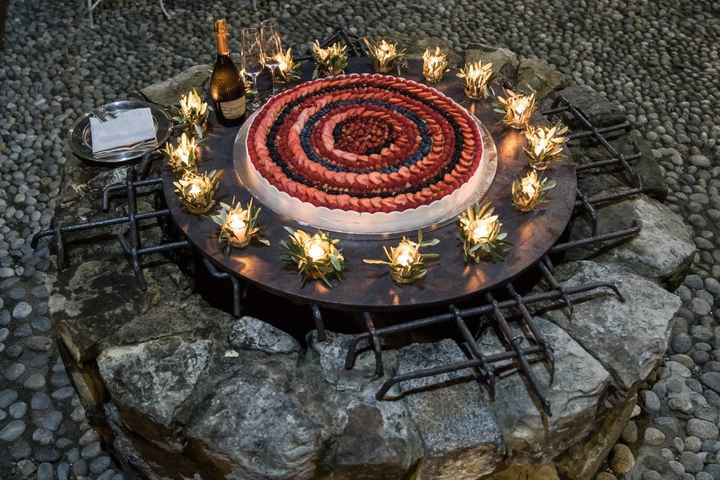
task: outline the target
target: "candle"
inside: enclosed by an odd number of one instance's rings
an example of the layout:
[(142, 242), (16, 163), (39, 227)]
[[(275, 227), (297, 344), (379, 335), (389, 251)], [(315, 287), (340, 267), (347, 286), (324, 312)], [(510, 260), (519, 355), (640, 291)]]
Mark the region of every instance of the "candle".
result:
[(487, 63), (483, 64), (480, 60), (473, 63), (467, 64), (459, 71), (457, 76), (464, 80), (464, 92), (467, 97), (473, 99), (482, 99), (487, 97), (489, 93), (489, 85), (493, 75), (493, 67), (492, 63)]
[(246, 239), (247, 225), (241, 214), (234, 213), (228, 216), (228, 225), (235, 237), (241, 240)]
[(478, 242), (487, 242), (492, 231), (492, 225), (497, 221), (498, 217), (496, 215), (489, 218), (484, 219), (480, 220), (476, 220), (472, 229), (472, 237), (473, 241)]
[(305, 247), (308, 255), (314, 262), (317, 262), (326, 256), (326, 251), (322, 244), (318, 240), (313, 240)]
[(260, 208), (255, 208), (251, 199), (246, 209), (239, 202), (232, 206), (221, 202), (221, 213), (212, 217), (215, 222), (220, 225), (219, 238), (221, 242), (225, 242), (230, 246), (241, 248), (245, 247), (255, 240), (267, 246), (270, 242), (259, 236), (260, 229), (257, 223), (257, 219), (260, 212)]
[(564, 146), (567, 141), (566, 135), (568, 128), (559, 123), (550, 127), (528, 127), (525, 133), (528, 145), (525, 151), (528, 156), (528, 160), (531, 167), (536, 170), (541, 171), (546, 170), (554, 162), (561, 158)]
[(525, 95), (516, 93), (508, 89), (506, 92), (506, 98), (498, 97), (498, 101), (503, 105), (505, 113), (503, 120), (505, 124), (513, 128), (522, 130), (528, 127), (528, 124), (536, 109), (536, 103), (535, 94)]
[(337, 42), (326, 48), (322, 48), (318, 41), (314, 41), (312, 48), (313, 55), (317, 65), (316, 73), (320, 76), (334, 76), (342, 73), (347, 66), (348, 62), (347, 46), (341, 43)]
[(544, 199), (545, 192), (554, 187), (555, 183), (548, 182), (546, 178), (540, 178), (538, 174), (535, 170), (531, 170), (528, 174), (521, 178), (515, 180), (512, 185), (512, 197), (513, 203), (521, 212), (529, 212), (536, 208)]
[(385, 74), (389, 73), (395, 68), (399, 66), (399, 63), (405, 54), (405, 50), (400, 50), (395, 42), (389, 42), (384, 39), (374, 42), (364, 38), (364, 41), (368, 49), (369, 54), (373, 59), (376, 72)]
[(400, 266), (405, 267), (409, 266), (415, 258), (417, 252), (414, 252), (411, 247), (405, 244), (401, 244), (397, 250), (396, 261)]
[(223, 175), (223, 171), (214, 170), (208, 174), (204, 173), (197, 173), (190, 171), (186, 171), (180, 179), (174, 182), (175, 190), (181, 201), (184, 207), (189, 213), (196, 214), (206, 214), (215, 204), (214, 195), (218, 184)]
[(200, 181), (198, 180), (192, 180), (192, 183), (191, 183), (188, 191), (189, 195), (195, 198), (197, 198), (202, 192), (202, 188), (198, 182)]
[(322, 281), (331, 288), (330, 277), (341, 278), (341, 274), (344, 269), (344, 257), (338, 246), (340, 240), (333, 239), (326, 233), (320, 232), (310, 235), (302, 230), (295, 230), (285, 227), (290, 234), (288, 241), (282, 243), (288, 252), (284, 258), (287, 264), (295, 266), (305, 281), (309, 279), (317, 279)]
[(489, 202), (481, 206), (477, 204), (469, 208), (459, 216), (459, 221), (458, 225), (463, 242), (465, 260), (477, 263), (484, 260), (497, 261), (503, 258), (506, 249), (509, 244), (506, 240), (507, 234), (502, 231), (502, 223)]
[(449, 64), (447, 54), (441, 51), (439, 45), (434, 51), (430, 49), (426, 49), (423, 55), (423, 77), (430, 83), (435, 84), (440, 82), (448, 68)]
[(204, 134), (206, 127), (206, 122), (208, 114), (208, 107), (207, 103), (203, 101), (198, 92), (194, 88), (185, 95), (181, 97), (179, 102), (180, 106), (180, 117), (185, 126), (196, 134), (201, 138)]
[(296, 69), (301, 65), (299, 63), (295, 63), (292, 52), (292, 48), (288, 48), (286, 52), (278, 52), (274, 57), (274, 58), (278, 65), (277, 69), (278, 73), (278, 77), (277, 80), (284, 82), (290, 82), (288, 81), (299, 79), (299, 74)]
[(424, 277), (427, 273), (426, 260), (431, 259), (438, 258), (438, 254), (428, 253), (421, 253), (420, 249), (425, 247), (437, 245), (440, 241), (436, 239), (424, 242), (422, 238), (422, 232), (418, 232), (418, 241), (413, 241), (403, 237), (398, 245), (389, 249), (384, 247), (387, 260), (383, 260), (363, 259), (364, 263), (375, 265), (388, 265), (391, 277), (394, 282), (400, 284), (407, 284), (412, 283)]
[(177, 175), (181, 175), (188, 171), (196, 171), (198, 162), (197, 145), (195, 138), (190, 137), (183, 132), (179, 140), (178, 144), (174, 146), (168, 143), (164, 151), (168, 159), (168, 167)]

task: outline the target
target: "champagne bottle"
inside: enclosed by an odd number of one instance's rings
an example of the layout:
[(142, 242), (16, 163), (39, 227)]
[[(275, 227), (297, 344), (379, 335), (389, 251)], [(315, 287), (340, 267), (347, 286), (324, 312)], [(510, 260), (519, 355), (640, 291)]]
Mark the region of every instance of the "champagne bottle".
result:
[(217, 48), (217, 55), (210, 82), (210, 92), (217, 120), (226, 127), (240, 124), (245, 119), (246, 107), (245, 88), (244, 81), (238, 69), (230, 57), (229, 50), (227, 25), (224, 19), (215, 21), (215, 29)]

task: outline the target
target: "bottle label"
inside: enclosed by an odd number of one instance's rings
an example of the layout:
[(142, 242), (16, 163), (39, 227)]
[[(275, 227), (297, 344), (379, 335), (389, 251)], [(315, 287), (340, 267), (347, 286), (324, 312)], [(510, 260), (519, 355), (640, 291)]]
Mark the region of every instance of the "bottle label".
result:
[(220, 102), (220, 108), (222, 113), (224, 117), (230, 120), (234, 120), (240, 118), (245, 114), (246, 108), (246, 100), (245, 96), (242, 96), (236, 100), (224, 102)]

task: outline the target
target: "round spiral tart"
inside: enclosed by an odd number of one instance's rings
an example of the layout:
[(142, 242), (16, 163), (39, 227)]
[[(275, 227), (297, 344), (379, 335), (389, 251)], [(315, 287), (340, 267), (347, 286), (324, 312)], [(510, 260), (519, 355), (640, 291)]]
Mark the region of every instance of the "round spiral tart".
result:
[(357, 74), (319, 80), (302, 84), (273, 97), (254, 118), (247, 136), (247, 153), (254, 169), (273, 186), (291, 197), (318, 207), (368, 213), (405, 211), (441, 200), (463, 186), (474, 175), (482, 159), (483, 141), (476, 120), (462, 107), (436, 90), (421, 84), (396, 77), (373, 74)]

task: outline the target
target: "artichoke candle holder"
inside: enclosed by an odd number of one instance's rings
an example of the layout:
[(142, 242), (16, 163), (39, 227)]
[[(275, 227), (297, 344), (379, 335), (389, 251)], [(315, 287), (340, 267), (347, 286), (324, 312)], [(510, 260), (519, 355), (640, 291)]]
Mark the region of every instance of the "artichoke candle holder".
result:
[(506, 239), (508, 235), (502, 231), (502, 225), (498, 215), (494, 214), (494, 209), (489, 202), (481, 206), (475, 205), (469, 208), (459, 216), (459, 227), (466, 262), (471, 261), (478, 263), (484, 260), (497, 261), (504, 257), (506, 249), (510, 244)]
[(220, 226), (219, 236), (219, 240), (230, 247), (243, 248), (249, 245), (252, 241), (256, 241), (264, 245), (269, 246), (269, 241), (259, 236), (260, 230), (258, 223), (258, 217), (260, 212), (260, 208), (254, 207), (251, 199), (246, 208), (239, 203), (234, 203), (234, 206), (220, 202), (221, 209), (220, 212), (211, 218)]
[(527, 128), (530, 120), (536, 111), (536, 101), (535, 94), (525, 95), (511, 91), (513, 90), (506, 89), (506, 98), (498, 97), (498, 101), (504, 107), (500, 112), (505, 114), (503, 120), (506, 125), (516, 129), (523, 130)]
[(449, 67), (448, 55), (442, 51), (438, 45), (433, 52), (430, 48), (426, 49), (423, 55), (423, 76), (430, 84), (436, 84), (440, 82)]
[(300, 79), (300, 75), (298, 70), (302, 63), (296, 63), (292, 53), (292, 48), (288, 48), (285, 52), (280, 52), (276, 54), (274, 58), (278, 65), (276, 80), (285, 83)]
[(478, 61), (473, 63), (467, 64), (458, 72), (457, 76), (463, 80), (464, 86), (464, 91), (466, 96), (471, 99), (476, 100), (487, 98), (489, 94), (489, 86), (493, 76), (493, 67), (492, 63), (484, 63)]
[(290, 235), (287, 242), (283, 241), (283, 245), (286, 249), (287, 253), (284, 259), (287, 264), (295, 266), (305, 282), (309, 279), (320, 280), (331, 288), (330, 277), (340, 279), (344, 268), (344, 257), (338, 247), (340, 240), (332, 239), (327, 233), (321, 232), (310, 235), (302, 230), (294, 230), (285, 226)]
[(192, 214), (201, 215), (210, 211), (215, 205), (214, 195), (220, 180), (223, 176), (223, 171), (214, 170), (209, 173), (196, 173), (188, 171), (178, 180), (174, 182), (175, 190), (181, 201), (185, 210)]
[(420, 249), (425, 247), (434, 246), (440, 242), (437, 238), (423, 243), (422, 232), (418, 232), (418, 241), (413, 241), (403, 237), (397, 246), (388, 248), (383, 247), (387, 260), (382, 260), (364, 259), (363, 261), (368, 264), (379, 265), (387, 265), (390, 271), (390, 275), (393, 281), (399, 284), (407, 284), (415, 282), (426, 276), (427, 273), (426, 260), (439, 258), (439, 254), (427, 253), (421, 253)]
[(315, 41), (312, 46), (312, 50), (313, 56), (317, 64), (316, 72), (317, 76), (335, 76), (343, 73), (348, 64), (347, 46), (337, 42), (326, 48), (322, 48), (318, 41)]
[(405, 56), (405, 50), (400, 50), (397, 44), (383, 39), (375, 42), (365, 38), (363, 40), (367, 47), (369, 53), (373, 60), (375, 71), (382, 74), (388, 74), (398, 69), (402, 60)]
[(203, 138), (207, 127), (208, 105), (202, 99), (196, 89), (192, 89), (185, 95), (181, 97), (179, 103), (180, 121), (185, 125), (186, 129), (191, 131), (200, 138)]
[(557, 185), (553, 182), (549, 182), (547, 178), (541, 178), (534, 169), (527, 173), (529, 174), (515, 180), (512, 185), (512, 197), (513, 203), (517, 209), (523, 212), (529, 212), (533, 210), (544, 201), (546, 192), (555, 187)]
[(196, 172), (198, 163), (198, 150), (196, 141), (194, 137), (190, 137), (183, 131), (178, 143), (174, 146), (169, 143), (165, 146), (164, 153), (166, 154), (169, 167), (176, 176), (182, 176), (186, 171)]
[(567, 141), (566, 135), (568, 131), (567, 127), (559, 123), (551, 127), (528, 127), (525, 133), (528, 143), (525, 151), (528, 156), (529, 165), (534, 169), (540, 171), (546, 170), (553, 163), (562, 157), (563, 149)]

